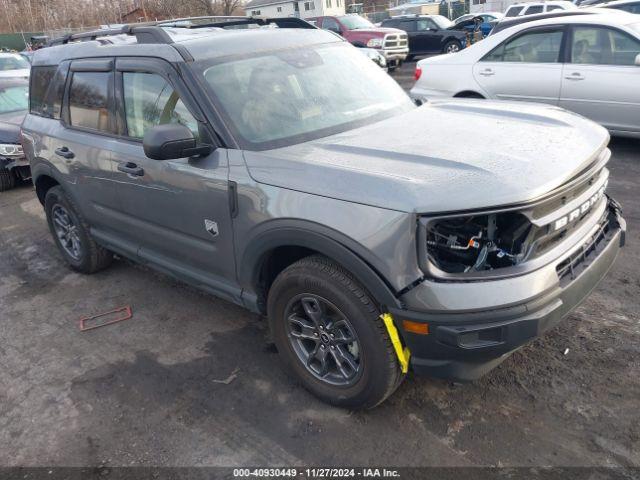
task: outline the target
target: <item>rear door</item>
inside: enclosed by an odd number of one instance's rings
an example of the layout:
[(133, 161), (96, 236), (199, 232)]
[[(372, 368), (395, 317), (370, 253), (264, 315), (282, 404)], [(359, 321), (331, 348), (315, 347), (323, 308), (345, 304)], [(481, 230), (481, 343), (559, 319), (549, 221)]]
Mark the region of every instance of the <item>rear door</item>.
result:
[(491, 97), (504, 100), (516, 100), (558, 104), (559, 100), (562, 71), (561, 55), (565, 26), (533, 28), (517, 33), (492, 50), (473, 67), (474, 78)]
[(238, 293), (234, 286), (235, 267), (229, 193), (227, 150), (219, 147), (208, 156), (159, 161), (150, 159), (143, 152), (142, 138), (147, 128), (166, 123), (180, 123), (188, 127), (202, 143), (215, 143), (198, 106), (173, 67), (160, 59), (117, 59), (116, 66), (116, 96), (119, 107), (119, 132), (121, 136), (113, 148), (113, 158), (116, 163), (118, 210), (113, 216), (118, 222), (127, 248), (135, 247), (141, 260), (151, 262), (193, 282), (213, 288), (220, 295), (232, 297)]
[(614, 28), (586, 25), (576, 25), (571, 28), (571, 39), (568, 46), (568, 60), (563, 69), (560, 106), (581, 114), (613, 130), (636, 132), (640, 131), (640, 67), (635, 65), (635, 57), (640, 54), (640, 40), (623, 31)]
[(60, 123), (51, 134), (50, 149), (55, 168), (65, 176), (67, 181), (73, 184), (70, 193), (76, 198), (84, 215), (91, 226), (111, 231), (114, 226), (102, 212), (115, 208), (117, 201), (115, 190), (114, 168), (111, 150), (116, 141), (115, 128), (114, 93), (114, 60), (110, 58), (78, 60), (71, 62), (66, 86)]

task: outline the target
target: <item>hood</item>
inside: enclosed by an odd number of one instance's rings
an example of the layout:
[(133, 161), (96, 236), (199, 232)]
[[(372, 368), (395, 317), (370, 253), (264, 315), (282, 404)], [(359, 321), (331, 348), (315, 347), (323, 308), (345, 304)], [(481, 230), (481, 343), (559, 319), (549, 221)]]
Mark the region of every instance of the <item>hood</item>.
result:
[(27, 112), (15, 112), (4, 114), (0, 114), (0, 143), (20, 143), (20, 135), (21, 125), (26, 113)]
[(391, 34), (406, 33), (405, 31), (398, 29), (394, 28), (380, 27), (375, 27), (377, 28), (355, 29), (349, 30), (350, 33), (360, 33), (374, 35), (382, 35)]
[(596, 159), (608, 143), (609, 135), (604, 128), (580, 116), (556, 107), (524, 103), (469, 100), (448, 100), (429, 103), (383, 121), (318, 140), (263, 152), (245, 152), (246, 163), (252, 177), (258, 182), (333, 198), (401, 211), (423, 213), (465, 210), (521, 203), (534, 199), (560, 186)]

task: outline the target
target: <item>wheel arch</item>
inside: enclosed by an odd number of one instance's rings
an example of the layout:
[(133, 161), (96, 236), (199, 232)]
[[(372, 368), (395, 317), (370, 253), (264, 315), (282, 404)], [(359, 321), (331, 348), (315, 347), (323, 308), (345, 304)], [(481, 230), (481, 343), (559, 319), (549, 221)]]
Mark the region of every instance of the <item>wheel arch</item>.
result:
[(243, 296), (251, 309), (261, 312), (265, 311), (266, 300), (270, 286), (277, 275), (288, 266), (300, 259), (313, 254), (321, 254), (341, 265), (353, 275), (367, 290), (378, 304), (401, 309), (401, 303), (396, 297), (392, 288), (374, 266), (371, 258), (358, 243), (342, 234), (323, 226), (309, 222), (283, 221), (269, 227), (255, 234), (239, 256), (238, 273), (240, 283), (243, 287)]
[(61, 182), (57, 179), (55, 177), (49, 169), (45, 168), (41, 168), (34, 171), (32, 171), (32, 180), (36, 190), (37, 197), (40, 203), (44, 206), (45, 200), (46, 195), (49, 189), (53, 187), (61, 184)]
[(452, 97), (457, 98), (477, 98), (486, 99), (486, 97), (480, 93), (476, 91), (472, 90), (464, 90), (462, 91), (457, 93)]

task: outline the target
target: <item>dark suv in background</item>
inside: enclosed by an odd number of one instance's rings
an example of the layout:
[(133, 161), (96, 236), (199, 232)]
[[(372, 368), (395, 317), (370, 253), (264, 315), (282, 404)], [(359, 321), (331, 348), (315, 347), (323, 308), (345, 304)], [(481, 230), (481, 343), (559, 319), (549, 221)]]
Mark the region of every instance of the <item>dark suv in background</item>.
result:
[(417, 55), (437, 53), (454, 53), (465, 47), (467, 34), (463, 31), (455, 30), (450, 29), (455, 25), (450, 20), (443, 16), (437, 15), (422, 15), (418, 16), (397, 17), (384, 20), (381, 25), (384, 27), (390, 27), (399, 29), (407, 32), (409, 43), (409, 60)]
[[(219, 23), (214, 21), (190, 28), (140, 26), (71, 35), (34, 54), (30, 110), (23, 123), (23, 144), (50, 230), (63, 259), (78, 272), (93, 273), (110, 265), (114, 252), (147, 265), (266, 316), (281, 359), (305, 387), (327, 402), (350, 407), (375, 407), (395, 390), (410, 368), (417, 373), (461, 380), (476, 379), (556, 323), (583, 299), (611, 267), (624, 240), (624, 223), (617, 204), (606, 195), (609, 156), (607, 131), (590, 121), (552, 106), (445, 101), (416, 107), (395, 81), (345, 40), (296, 19), (248, 19)], [(254, 24), (268, 28), (223, 29)]]

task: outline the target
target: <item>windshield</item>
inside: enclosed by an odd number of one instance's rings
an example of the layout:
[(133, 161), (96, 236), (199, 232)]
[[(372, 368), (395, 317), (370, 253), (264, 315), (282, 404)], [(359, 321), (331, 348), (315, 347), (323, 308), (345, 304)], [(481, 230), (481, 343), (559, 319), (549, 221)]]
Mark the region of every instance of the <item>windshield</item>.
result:
[(369, 20), (357, 15), (351, 15), (349, 16), (344, 16), (339, 18), (340, 22), (345, 28), (349, 30), (359, 29), (363, 29), (376, 28)]
[(23, 69), (31, 68), (29, 62), (19, 55), (13, 55), (0, 57), (0, 71)]
[(208, 62), (199, 62), (195, 65), (202, 73), (214, 99), (243, 148), (251, 150), (262, 150), (295, 144), (335, 134), (384, 119), (415, 107), (408, 97), (394, 80), (354, 47), (341, 42), (337, 44), (315, 46), (262, 53), (247, 57), (233, 59), (212, 65)]
[(454, 24), (452, 21), (445, 17), (440, 15), (432, 15), (432, 20), (436, 22), (436, 23), (440, 29), (446, 29), (453, 25)]
[(28, 85), (22, 86), (15, 86), (0, 88), (0, 114), (27, 110), (28, 106)]

